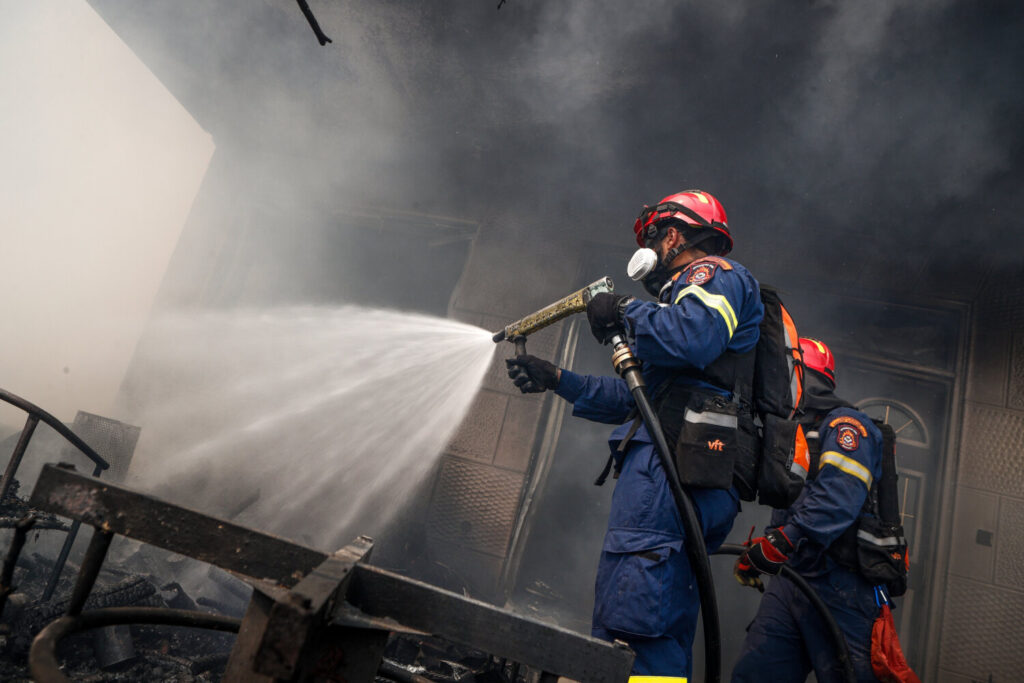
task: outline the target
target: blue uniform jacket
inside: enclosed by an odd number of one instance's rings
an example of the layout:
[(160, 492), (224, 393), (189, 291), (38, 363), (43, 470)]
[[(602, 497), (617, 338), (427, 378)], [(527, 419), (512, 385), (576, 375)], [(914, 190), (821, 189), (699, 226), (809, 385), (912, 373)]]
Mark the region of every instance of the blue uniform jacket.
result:
[[(756, 346), (763, 310), (757, 281), (742, 265), (726, 258), (706, 257), (690, 263), (662, 293), (660, 303), (635, 300), (624, 311), (625, 326), (634, 352), (643, 363), (643, 375), (651, 394), (680, 368), (704, 368), (728, 349), (743, 353)], [(682, 532), (679, 517), (645, 427), (641, 426), (631, 441), (615, 491), (605, 550), (633, 552), (666, 544), (681, 548)], [(583, 376), (563, 369), (556, 393), (573, 403), (573, 414), (594, 421), (622, 425), (611, 432), (609, 443), (612, 454), (630, 427), (624, 423), (635, 404), (623, 378), (601, 376)], [(711, 387), (726, 396), (731, 393), (725, 388)], [(736, 513), (734, 500), (731, 515)]]
[(771, 520), (771, 527), (781, 526), (784, 532), (797, 547), (788, 564), (800, 573), (808, 576), (826, 573), (835, 567), (835, 562), (825, 551), (858, 517), (873, 482), (881, 476), (882, 436), (880, 431), (865, 414), (851, 408), (841, 407), (829, 412), (818, 428), (818, 439), (821, 450), (819, 469), (814, 479), (808, 482), (794, 504), (786, 510), (775, 510)]

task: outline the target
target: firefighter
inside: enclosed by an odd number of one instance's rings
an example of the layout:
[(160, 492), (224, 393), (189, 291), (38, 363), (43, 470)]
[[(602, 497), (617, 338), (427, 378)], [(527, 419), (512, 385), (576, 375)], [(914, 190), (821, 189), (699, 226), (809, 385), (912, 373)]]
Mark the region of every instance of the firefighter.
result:
[(872, 624), (879, 613), (874, 586), (851, 565), (856, 563), (856, 524), (873, 483), (881, 476), (883, 445), (882, 434), (868, 417), (835, 395), (834, 357), (824, 342), (802, 337), (800, 342), (805, 368), (805, 405), (802, 421), (812, 452), (819, 452), (816, 476), (807, 482), (794, 504), (787, 509), (774, 511), (764, 536), (748, 541), (749, 549), (736, 560), (735, 576), (742, 584), (756, 587), (765, 592), (755, 618), (748, 628), (743, 649), (732, 674), (733, 683), (758, 681), (803, 682), (813, 667), (818, 682), (844, 681), (835, 646), (818, 612), (794, 584), (780, 577), (770, 581), (765, 591), (760, 575), (778, 575), (784, 563), (804, 577), (823, 599), (846, 638), (858, 681), (875, 681), (871, 661)]
[[(636, 356), (642, 361), (645, 380), (659, 412), (682, 417), (692, 405), (699, 421), (701, 404), (742, 405), (747, 411), (754, 356), (763, 311), (757, 281), (741, 264), (723, 257), (733, 246), (723, 207), (710, 193), (690, 189), (667, 197), (654, 207), (645, 207), (633, 228), (640, 248), (629, 264), (630, 276), (641, 281), (657, 302), (610, 294), (596, 295), (586, 310), (593, 335), (603, 344), (623, 329)], [(626, 641), (635, 652), (634, 675), (680, 680), (690, 676), (692, 645), (700, 601), (685, 551), (681, 518), (648, 431), (633, 411), (634, 401), (624, 381), (617, 377), (583, 376), (528, 354), (507, 361), (511, 378), (524, 393), (551, 389), (573, 405), (573, 415), (619, 426), (611, 432), (609, 468), (614, 463), (617, 480), (597, 574), (592, 632), (598, 639)], [(699, 515), (708, 552), (716, 550), (726, 538), (738, 510), (738, 494), (732, 483), (732, 466), (722, 449), (723, 440), (701, 439), (702, 456), (725, 462), (724, 483), (716, 488), (687, 486)], [(730, 413), (734, 430), (737, 412)]]

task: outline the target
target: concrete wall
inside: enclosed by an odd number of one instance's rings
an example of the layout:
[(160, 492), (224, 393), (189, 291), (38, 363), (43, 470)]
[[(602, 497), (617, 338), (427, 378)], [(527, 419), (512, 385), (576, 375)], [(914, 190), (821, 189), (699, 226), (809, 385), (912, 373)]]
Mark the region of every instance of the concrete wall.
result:
[[(427, 515), (428, 552), (433, 562), (446, 564), (455, 574), (456, 589), (465, 589), (475, 597), (502, 604), (508, 588), (502, 578), (509, 558), (514, 528), (521, 515), (524, 492), (530, 480), (537, 437), (546, 406), (553, 398), (550, 393), (522, 395), (507, 378), (504, 359), (513, 356), (512, 345), (502, 342), (468, 418), (443, 455), (431, 495)], [(450, 317), (495, 330), (567, 294), (574, 286), (578, 263), (576, 256), (556, 246), (538, 255), (535, 245), (523, 245), (510, 225), (507, 229), (483, 230), (472, 247), (465, 270), (451, 300)], [(529, 353), (552, 359), (561, 343), (563, 327), (561, 323), (530, 336), (527, 346)]]
[(1024, 270), (993, 273), (975, 302), (972, 320), (972, 337), (956, 485), (956, 493), (939, 651), (939, 681), (955, 683), (1020, 680), (1024, 666), (1021, 620), (1024, 609), (1024, 411)]

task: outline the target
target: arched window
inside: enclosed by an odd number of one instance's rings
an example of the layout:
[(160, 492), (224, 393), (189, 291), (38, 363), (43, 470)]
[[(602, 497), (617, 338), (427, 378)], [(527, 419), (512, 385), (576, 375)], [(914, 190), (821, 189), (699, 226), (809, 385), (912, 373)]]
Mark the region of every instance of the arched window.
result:
[[(929, 433), (926, 425), (917, 412), (906, 403), (883, 397), (872, 397), (858, 402), (857, 408), (873, 419), (891, 425), (896, 435), (897, 443), (928, 449), (930, 443)], [(899, 449), (897, 449), (897, 467), (899, 474), (898, 487), (899, 491), (901, 520), (907, 539), (913, 546), (916, 542), (917, 520), (921, 517), (922, 491), (924, 480), (924, 473), (899, 467)]]
[(861, 400), (856, 407), (873, 419), (881, 421), (892, 426), (897, 438), (897, 442), (905, 443), (925, 448), (929, 447), (929, 437), (927, 428), (920, 416), (907, 404), (887, 398), (877, 397)]

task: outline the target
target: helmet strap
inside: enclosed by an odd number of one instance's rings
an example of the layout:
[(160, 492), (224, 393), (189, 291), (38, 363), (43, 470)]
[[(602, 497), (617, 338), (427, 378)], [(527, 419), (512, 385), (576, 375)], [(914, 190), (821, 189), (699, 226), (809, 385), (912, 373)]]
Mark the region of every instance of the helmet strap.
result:
[(665, 267), (668, 268), (678, 255), (691, 248), (693, 248), (714, 237), (715, 233), (706, 230), (693, 239), (669, 250), (666, 255), (665, 260)]

